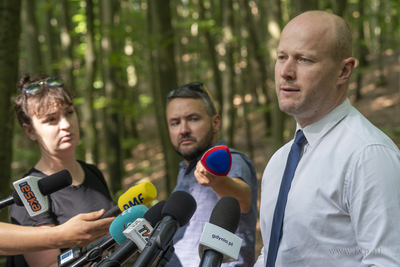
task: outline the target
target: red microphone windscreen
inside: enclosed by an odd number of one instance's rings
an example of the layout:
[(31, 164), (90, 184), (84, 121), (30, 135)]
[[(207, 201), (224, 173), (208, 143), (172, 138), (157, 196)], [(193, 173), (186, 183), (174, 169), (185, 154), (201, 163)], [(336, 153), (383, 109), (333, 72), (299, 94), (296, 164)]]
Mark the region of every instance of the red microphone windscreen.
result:
[(213, 147), (207, 151), (206, 152), (202, 157), (200, 161), (207, 171), (215, 175), (220, 176), (226, 176), (229, 172), (231, 168), (232, 163), (232, 159), (231, 154), (227, 146), (222, 145)]

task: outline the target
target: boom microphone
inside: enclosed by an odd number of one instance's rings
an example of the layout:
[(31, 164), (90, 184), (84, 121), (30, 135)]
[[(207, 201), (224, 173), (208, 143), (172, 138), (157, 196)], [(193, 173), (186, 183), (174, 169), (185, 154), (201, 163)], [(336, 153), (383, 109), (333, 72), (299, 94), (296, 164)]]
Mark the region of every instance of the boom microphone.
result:
[(136, 261), (133, 267), (150, 267), (160, 253), (168, 249), (178, 228), (187, 224), (197, 208), (196, 200), (188, 193), (183, 191), (174, 191), (165, 204), (162, 210), (162, 214), (163, 218), (153, 231), (147, 244), (141, 254)]
[(232, 163), (232, 159), (231, 154), (227, 146), (222, 145), (213, 147), (205, 152), (200, 161), (207, 171), (215, 175), (220, 176), (226, 176), (229, 172), (231, 168)]
[(138, 219), (133, 223), (123, 232), (128, 239), (109, 257), (98, 266), (101, 267), (119, 267), (123, 264), (130, 258), (139, 250), (141, 252), (147, 243), (149, 239), (150, 234), (154, 227), (158, 222), (162, 220), (162, 211), (165, 201), (161, 201), (155, 205), (144, 214), (144, 219)]
[(221, 198), (215, 206), (210, 217), (210, 223), (206, 223), (199, 244), (199, 253), (201, 260), (199, 267), (219, 267), (222, 263), (236, 261), (240, 251), (242, 239), (234, 234), (239, 224), (241, 214), (239, 201), (235, 198), (230, 196), (226, 196)]
[(104, 214), (102, 215), (100, 219), (105, 218), (118, 216), (122, 211), (126, 210), (131, 207), (137, 205), (148, 205), (157, 195), (157, 191), (155, 187), (151, 182), (146, 181), (132, 187), (119, 197), (118, 201), (118, 205), (109, 210)]
[(28, 176), (14, 182), (13, 185), (15, 189), (10, 197), (7, 198), (0, 201), (0, 209), (11, 205), (15, 203), (19, 206), (25, 206), (26, 209), (31, 217), (42, 213), (48, 210), (48, 200), (46, 196), (57, 191), (62, 189), (72, 184), (72, 178), (68, 170), (64, 170), (42, 178), (32, 176)]
[(77, 260), (71, 264), (72, 259), (61, 255), (66, 255), (66, 253), (59, 255), (59, 266), (80, 267), (84, 266), (88, 263), (101, 259), (102, 253), (116, 243), (122, 244), (126, 239), (122, 232), (125, 229), (138, 218), (143, 218), (144, 214), (148, 211), (147, 207), (143, 205), (136, 205), (123, 212), (115, 218), (111, 224), (109, 229), (110, 235), (106, 237), (105, 241), (97, 246), (93, 248), (84, 255)]

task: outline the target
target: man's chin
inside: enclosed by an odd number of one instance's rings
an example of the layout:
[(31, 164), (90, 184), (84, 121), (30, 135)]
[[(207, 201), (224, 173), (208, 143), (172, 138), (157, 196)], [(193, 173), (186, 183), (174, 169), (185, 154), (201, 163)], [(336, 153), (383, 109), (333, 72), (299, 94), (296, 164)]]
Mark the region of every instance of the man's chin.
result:
[(179, 152), (178, 150), (178, 154), (180, 154), (184, 159), (189, 161), (199, 156), (200, 154), (201, 156), (201, 151), (195, 150), (197, 151), (184, 151), (180, 150)]

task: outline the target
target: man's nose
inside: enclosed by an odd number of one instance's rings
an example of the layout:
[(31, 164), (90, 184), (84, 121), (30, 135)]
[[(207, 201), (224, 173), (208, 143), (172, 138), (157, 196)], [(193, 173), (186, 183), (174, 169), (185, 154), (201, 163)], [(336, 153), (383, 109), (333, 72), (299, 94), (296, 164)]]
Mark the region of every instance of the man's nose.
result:
[(182, 121), (180, 125), (180, 134), (185, 135), (185, 134), (190, 133), (190, 129), (187, 122), (186, 121)]
[(280, 74), (282, 78), (287, 79), (294, 79), (296, 78), (295, 63), (296, 63), (293, 59), (289, 58), (282, 64), (283, 64), (281, 67)]

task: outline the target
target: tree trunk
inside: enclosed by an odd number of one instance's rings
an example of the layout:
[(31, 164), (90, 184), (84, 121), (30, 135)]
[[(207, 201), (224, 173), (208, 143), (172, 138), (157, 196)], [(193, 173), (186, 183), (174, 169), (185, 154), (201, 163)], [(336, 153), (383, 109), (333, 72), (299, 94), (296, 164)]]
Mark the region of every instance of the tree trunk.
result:
[(347, 0), (331, 0), (333, 8), (333, 13), (341, 17), (344, 17), (345, 12), (347, 5)]
[(318, 0), (294, 0), (296, 1), (291, 1), (292, 5), (292, 15), (293, 17), (300, 14), (301, 13), (312, 10), (318, 10)]
[(222, 82), (223, 108), (221, 113), (222, 117), (222, 136), (227, 142), (228, 146), (233, 147), (234, 112), (233, 104), (234, 88), (234, 73), (233, 50), (233, 6), (232, 0), (222, 0), (221, 3), (221, 9), (225, 11), (222, 14), (222, 29), (223, 33), (222, 44), (225, 50), (225, 55), (223, 55), (222, 60), (220, 64), (222, 68), (221, 70), (222, 74)]
[(103, 83), (104, 81), (105, 94), (108, 104), (106, 110), (104, 128), (106, 132), (106, 160), (109, 173), (109, 181), (111, 192), (114, 194), (122, 188), (122, 166), (121, 151), (119, 131), (120, 127), (119, 110), (118, 106), (119, 102), (118, 93), (116, 86), (115, 75), (115, 70), (111, 62), (111, 54), (113, 50), (113, 42), (111, 34), (111, 31), (113, 27), (113, 19), (112, 0), (101, 1), (101, 13), (102, 35), (101, 45), (102, 51)]
[[(222, 111), (223, 109), (223, 100), (222, 91), (223, 93), (222, 84), (222, 76), (218, 66), (218, 58), (217, 53), (215, 49), (215, 41), (213, 36), (210, 32), (210, 28), (207, 28), (202, 31), (206, 40), (209, 58), (211, 67), (213, 71), (213, 77), (216, 96), (215, 100), (214, 100), (217, 110)], [(206, 21), (205, 12), (205, 8), (202, 0), (195, 0), (195, 3), (198, 9), (199, 15), (199, 21)]]
[[(270, 0), (266, 11), (267, 17), (268, 41), (267, 46), (269, 50), (269, 66), (271, 66), (271, 71), (269, 72), (268, 79), (272, 81), (275, 81), (273, 67), (274, 69), (276, 58), (276, 50), (279, 44), (280, 34), (282, 30), (282, 11), (280, 3), (280, 0)], [(284, 130), (285, 114), (280, 110), (278, 100), (275, 91), (275, 87), (273, 87), (273, 100), (272, 115), (273, 113), (272, 128), (273, 147), (274, 152), (284, 145), (284, 136), (283, 134)]]
[(151, 3), (153, 15), (152, 16), (155, 36), (157, 36), (159, 40), (156, 40), (157, 48), (157, 53), (156, 64), (158, 68), (158, 78), (159, 84), (155, 88), (158, 94), (154, 96), (158, 129), (165, 156), (166, 164), (167, 185), (166, 185), (168, 194), (170, 194), (176, 185), (176, 181), (179, 171), (179, 163), (181, 160), (177, 153), (173, 149), (168, 133), (165, 111), (166, 105), (166, 97), (169, 91), (177, 86), (177, 78), (176, 67), (174, 59), (174, 34), (171, 23), (170, 8), (170, 0), (165, 0), (163, 1), (155, 1)]
[(27, 0), (23, 0), (22, 3), (21, 18), (23, 27), (22, 28), (23, 32), (24, 44), (24, 48), (26, 52), (26, 58), (25, 73), (36, 74), (41, 74), (43, 71), (42, 59), (40, 45), (38, 39), (38, 32), (36, 19), (35, 12), (35, 1)]
[(97, 139), (95, 126), (95, 122), (93, 106), (93, 92), (94, 90), (93, 85), (95, 77), (95, 63), (96, 59), (94, 43), (94, 27), (93, 0), (86, 0), (86, 13), (87, 25), (86, 42), (87, 46), (85, 54), (85, 88), (83, 94), (85, 99), (82, 105), (82, 111), (85, 147), (85, 160), (87, 163), (96, 164), (98, 163), (98, 157), (96, 141)]
[(46, 0), (45, 5), (44, 12), (45, 12), (43, 21), (44, 27), (43, 29), (45, 38), (45, 44), (47, 48), (44, 54), (46, 60), (44, 64), (45, 64), (45, 68), (46, 74), (53, 76), (57, 75), (59, 72), (59, 67), (56, 47), (58, 47), (52, 25), (51, 26), (51, 21), (53, 17), (52, 12), (55, 6), (51, 0)]
[(356, 38), (356, 42), (355, 47), (358, 47), (357, 48), (359, 63), (355, 71), (356, 71), (356, 76), (357, 86), (355, 90), (355, 94), (356, 96), (355, 100), (357, 101), (361, 99), (362, 96), (361, 93), (363, 73), (366, 68), (368, 64), (367, 60), (366, 59), (368, 53), (368, 49), (366, 45), (365, 37), (364, 32), (364, 26), (363, 24), (365, 20), (364, 5), (364, 0), (359, 0), (358, 5), (358, 9), (360, 13), (360, 15), (358, 19), (357, 18), (358, 24), (357, 22), (358, 34), (358, 38)]
[(267, 81), (268, 77), (267, 72), (267, 65), (265, 61), (265, 56), (261, 53), (259, 37), (259, 34), (257, 34), (256, 27), (251, 10), (249, 5), (248, 0), (239, 0), (241, 7), (244, 11), (244, 15), (245, 19), (246, 27), (249, 33), (249, 49), (253, 50), (252, 53), (254, 55), (257, 62), (260, 74), (260, 82), (262, 90), (262, 93), (265, 98), (265, 104), (264, 117), (266, 125), (266, 134), (270, 135), (272, 125), (270, 108), (271, 104), (270, 98), (268, 94)]
[(60, 29), (61, 33), (60, 37), (61, 43), (61, 48), (63, 56), (61, 67), (61, 72), (64, 79), (65, 84), (68, 89), (74, 92), (75, 90), (75, 78), (73, 74), (74, 66), (72, 37), (70, 33), (72, 32), (71, 25), (71, 16), (69, 13), (69, 9), (68, 0), (61, 0), (60, 25)]
[[(2, 0), (0, 3), (0, 92), (2, 97), (0, 97), (0, 157), (0, 199), (10, 196), (12, 191), (10, 186), (11, 178), (12, 146), (14, 118), (14, 113), (12, 109), (11, 96), (16, 90), (15, 86), (18, 79), (18, 73), (19, 41), (21, 29), (20, 24), (21, 0)], [(4, 222), (8, 220), (8, 209), (0, 212), (0, 220)]]

